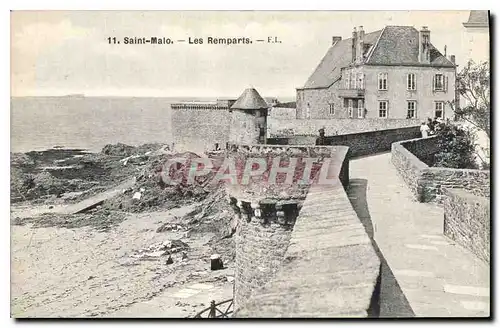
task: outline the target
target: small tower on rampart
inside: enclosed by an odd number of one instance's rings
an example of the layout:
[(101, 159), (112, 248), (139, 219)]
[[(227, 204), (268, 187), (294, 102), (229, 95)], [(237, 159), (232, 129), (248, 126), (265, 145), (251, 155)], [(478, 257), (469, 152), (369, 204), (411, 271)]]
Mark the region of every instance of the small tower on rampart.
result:
[(267, 103), (254, 88), (248, 88), (243, 93), (230, 108), (231, 116), (231, 121), (229, 143), (243, 145), (262, 144), (266, 144), (267, 126), (267, 118), (269, 105)]

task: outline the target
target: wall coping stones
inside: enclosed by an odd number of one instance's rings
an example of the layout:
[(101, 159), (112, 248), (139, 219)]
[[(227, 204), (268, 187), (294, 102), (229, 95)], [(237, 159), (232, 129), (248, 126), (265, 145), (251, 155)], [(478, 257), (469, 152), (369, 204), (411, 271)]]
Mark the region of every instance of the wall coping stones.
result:
[(423, 202), (434, 202), (442, 205), (444, 190), (447, 188), (463, 188), (470, 191), (475, 194), (489, 197), (490, 179), (490, 170), (464, 169), (459, 169), (440, 167), (430, 167), (421, 160), (405, 146), (413, 143), (424, 148), (433, 141), (435, 137), (412, 139), (393, 143), (391, 149), (392, 162), (400, 175), (409, 187), (418, 201)]
[[(372, 298), (377, 288), (380, 271), (380, 261), (362, 224), (355, 213), (341, 184), (328, 186), (312, 185), (293, 229), (289, 247), (286, 252), (283, 266), (270, 281), (259, 290), (255, 291), (247, 304), (235, 313), (235, 317), (263, 318), (282, 317), (306, 318), (331, 317), (367, 317), (373, 303)], [(334, 208), (342, 208), (342, 212), (337, 212)], [(331, 195), (329, 200), (325, 195)]]
[(479, 205), (488, 206), (489, 208), (490, 203), (490, 199), (486, 197), (482, 196), (476, 195), (461, 188), (444, 188), (443, 192), (445, 196), (456, 196), (467, 201), (468, 202), (472, 203), (476, 203)]

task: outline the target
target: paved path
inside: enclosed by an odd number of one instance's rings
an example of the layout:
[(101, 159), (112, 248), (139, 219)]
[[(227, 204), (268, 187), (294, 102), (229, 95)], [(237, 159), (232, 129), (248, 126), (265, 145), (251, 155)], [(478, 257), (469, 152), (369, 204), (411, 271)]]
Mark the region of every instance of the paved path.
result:
[(352, 185), (348, 193), (355, 207), (365, 207), (360, 211), (365, 220), (371, 219), (374, 238), (377, 244), (415, 316), (435, 317), (458, 316), (468, 317), (475, 316), (489, 316), (489, 280), (489, 265), (481, 261), (471, 253), (443, 235), (443, 209), (433, 204), (419, 203), (414, 200), (410, 191), (390, 161), (390, 153), (355, 159), (350, 161), (350, 177)]

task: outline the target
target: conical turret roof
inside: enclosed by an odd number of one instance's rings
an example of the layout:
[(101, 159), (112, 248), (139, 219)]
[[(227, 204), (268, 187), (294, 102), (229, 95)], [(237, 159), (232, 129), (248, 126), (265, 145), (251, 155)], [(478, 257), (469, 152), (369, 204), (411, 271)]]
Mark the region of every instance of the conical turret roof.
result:
[(231, 107), (231, 109), (242, 109), (246, 110), (257, 109), (264, 109), (270, 107), (267, 103), (254, 88), (247, 88), (243, 93), (236, 101)]

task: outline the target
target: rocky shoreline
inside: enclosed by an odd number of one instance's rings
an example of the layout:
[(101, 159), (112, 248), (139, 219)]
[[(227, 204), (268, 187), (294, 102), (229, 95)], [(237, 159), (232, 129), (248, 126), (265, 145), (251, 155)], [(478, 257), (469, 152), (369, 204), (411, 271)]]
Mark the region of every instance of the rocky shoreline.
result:
[[(225, 199), (225, 190), (219, 186), (195, 185), (165, 186), (159, 178), (160, 166), (171, 156), (195, 157), (194, 153), (175, 154), (162, 144), (148, 144), (136, 147), (120, 144), (105, 146), (100, 153), (91, 153), (81, 149), (52, 148), (46, 151), (11, 154), (11, 201), (13, 294), (11, 312), (14, 317), (30, 317), (105, 316), (161, 294), (168, 294), (168, 290), (193, 282), (199, 282), (201, 276), (209, 282), (213, 275), (225, 290), (231, 290), (226, 285), (231, 284), (234, 255), (233, 228), (231, 210)], [(130, 177), (135, 178), (133, 186), (80, 213), (62, 214), (56, 212), (30, 216), (17, 216), (16, 209), (59, 208), (69, 207), (117, 186)], [(188, 311), (178, 308), (183, 304), (189, 304), (189, 300), (171, 303), (168, 313), (177, 313), (182, 317), (194, 315), (194, 310), (201, 310), (199, 303)], [(220, 254), (224, 262), (223, 273), (209, 270), (211, 254)], [(86, 282), (97, 277), (112, 277), (101, 287)], [(123, 288), (124, 279), (148, 281), (138, 292), (136, 285), (128, 283)], [(70, 268), (83, 266), (94, 273), (85, 278), (82, 273)], [(118, 295), (104, 301), (95, 295)], [(102, 267), (102, 261), (112, 261), (115, 265)], [(133, 265), (135, 274), (131, 277), (127, 275)], [(75, 302), (80, 305), (69, 306), (69, 302)], [(193, 272), (204, 272), (194, 277)], [(89, 254), (98, 254), (98, 260)], [(207, 294), (207, 307), (211, 300)], [(51, 284), (45, 281), (48, 274)], [(150, 276), (149, 271), (157, 272)]]

